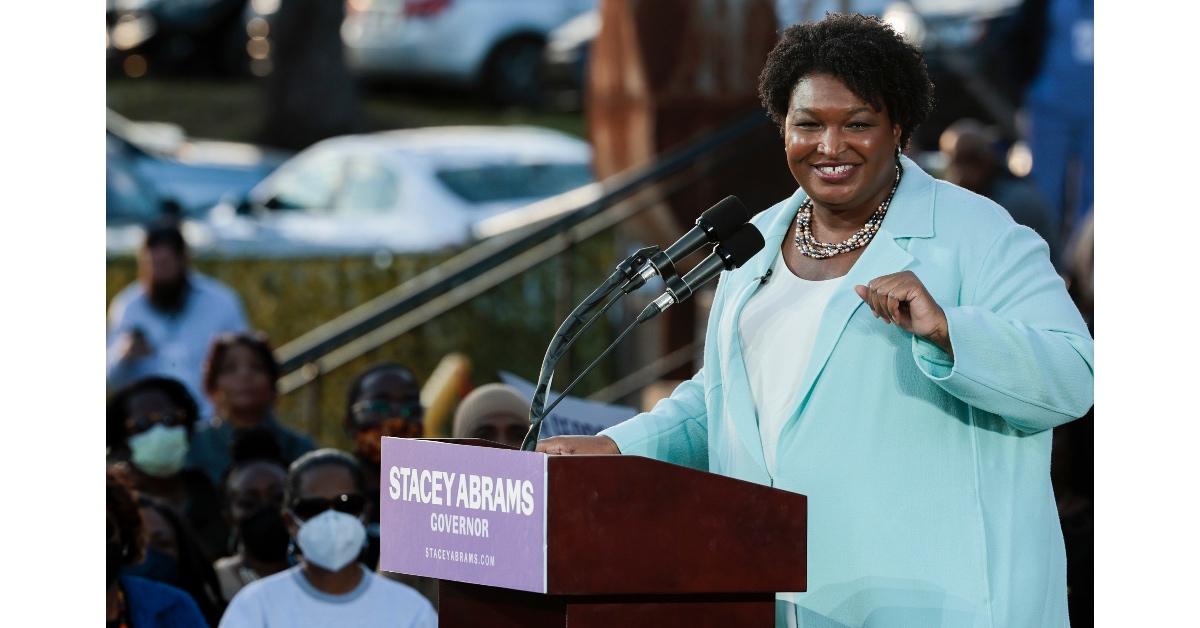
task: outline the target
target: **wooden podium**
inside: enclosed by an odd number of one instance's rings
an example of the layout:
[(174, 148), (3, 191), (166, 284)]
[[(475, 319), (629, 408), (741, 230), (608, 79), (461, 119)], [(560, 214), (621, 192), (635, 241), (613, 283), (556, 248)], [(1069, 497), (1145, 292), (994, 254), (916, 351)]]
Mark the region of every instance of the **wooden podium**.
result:
[[(806, 590), (806, 496), (637, 456), (549, 456), (546, 462), (546, 566), (544, 594), (445, 580), (440, 581), (439, 626), (454, 628), (472, 626), (514, 627), (709, 626), (773, 626), (776, 592)], [(482, 441), (446, 440), (459, 445), (496, 446)]]

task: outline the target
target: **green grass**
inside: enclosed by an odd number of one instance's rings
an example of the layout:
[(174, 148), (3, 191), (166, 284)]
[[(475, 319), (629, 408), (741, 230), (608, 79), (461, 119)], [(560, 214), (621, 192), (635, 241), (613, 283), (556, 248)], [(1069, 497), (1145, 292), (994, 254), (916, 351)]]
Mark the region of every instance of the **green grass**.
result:
[[(256, 81), (176, 80), (148, 79), (110, 79), (107, 85), (106, 101), (109, 108), (131, 120), (168, 122), (180, 125), (190, 137), (246, 142), (258, 142), (262, 119), (263, 84)], [(496, 107), (482, 101), (471, 92), (454, 92), (409, 86), (361, 91), (367, 129), (374, 130), (447, 125), (534, 125), (552, 128), (583, 138), (586, 134), (583, 114)]]

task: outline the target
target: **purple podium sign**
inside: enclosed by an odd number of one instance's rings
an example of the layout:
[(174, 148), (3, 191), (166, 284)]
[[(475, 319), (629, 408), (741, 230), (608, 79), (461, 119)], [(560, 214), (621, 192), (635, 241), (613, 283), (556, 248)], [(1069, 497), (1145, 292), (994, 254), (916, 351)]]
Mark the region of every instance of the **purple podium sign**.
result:
[(547, 455), (538, 453), (419, 440), (387, 437), (383, 438), (380, 493), (381, 539), (380, 567), (388, 571), (542, 593), (546, 592), (546, 515)]

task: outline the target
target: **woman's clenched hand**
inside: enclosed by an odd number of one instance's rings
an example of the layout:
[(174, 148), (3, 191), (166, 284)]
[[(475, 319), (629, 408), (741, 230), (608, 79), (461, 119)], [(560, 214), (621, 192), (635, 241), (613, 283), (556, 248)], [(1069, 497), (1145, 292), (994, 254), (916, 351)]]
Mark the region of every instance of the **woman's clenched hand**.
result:
[(876, 317), (932, 342), (953, 356), (945, 312), (929, 293), (918, 277), (912, 271), (903, 271), (871, 280), (866, 286), (858, 285), (854, 288), (859, 297), (869, 306)]

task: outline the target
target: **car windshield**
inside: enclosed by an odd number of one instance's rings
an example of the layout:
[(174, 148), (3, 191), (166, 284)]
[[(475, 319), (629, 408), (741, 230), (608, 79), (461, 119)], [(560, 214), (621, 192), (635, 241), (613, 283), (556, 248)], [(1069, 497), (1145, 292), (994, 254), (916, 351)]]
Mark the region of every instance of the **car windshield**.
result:
[(588, 165), (583, 163), (544, 163), (540, 164), (505, 164), (439, 169), (435, 175), (449, 190), (470, 203), (479, 204), (491, 202), (532, 198), (544, 198), (568, 191), (592, 182), (593, 176)]
[(270, 196), (263, 202), (268, 208), (278, 210), (300, 210), (317, 214), (376, 214), (395, 210), (398, 199), (399, 180), (396, 175), (373, 155), (346, 155), (340, 152), (324, 151), (299, 158), (281, 170), (274, 180)]
[(106, 169), (106, 217), (109, 224), (114, 225), (144, 222), (154, 219), (159, 214), (159, 204), (153, 193), (142, 184), (131, 171), (117, 161), (109, 160)]

